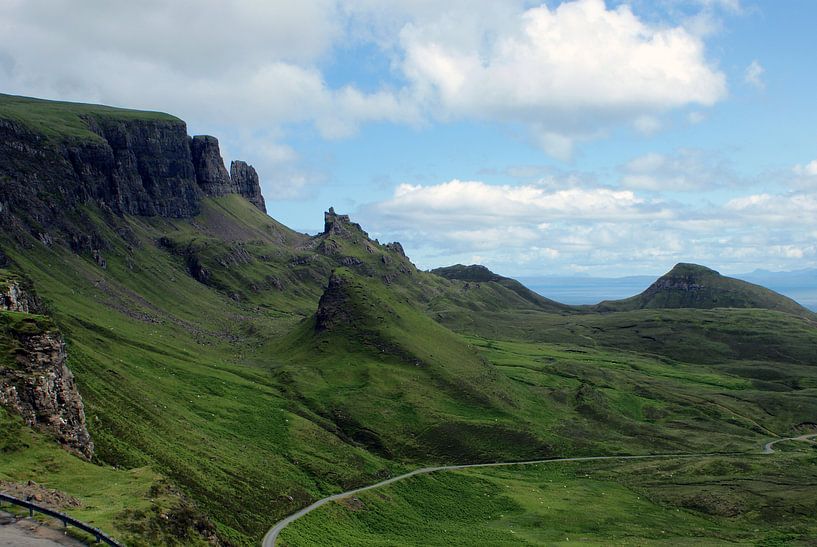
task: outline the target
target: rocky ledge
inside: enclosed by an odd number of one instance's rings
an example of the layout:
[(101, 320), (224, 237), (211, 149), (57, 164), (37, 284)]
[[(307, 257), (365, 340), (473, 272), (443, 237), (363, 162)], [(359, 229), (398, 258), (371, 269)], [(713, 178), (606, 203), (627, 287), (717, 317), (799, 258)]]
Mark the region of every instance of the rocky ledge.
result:
[(69, 449), (89, 459), (93, 456), (94, 446), (86, 425), (84, 406), (72, 374), (66, 365), (67, 357), (66, 347), (61, 334), (47, 317), (26, 312), (39, 309), (40, 304), (33, 292), (24, 289), (16, 281), (7, 281), (5, 291), (0, 300), (0, 348), (3, 357), (0, 361), (0, 405), (21, 416), (29, 426), (48, 432)]
[(144, 119), (88, 116), (82, 119), (88, 130), (88, 136), (60, 140), (48, 137), (13, 119), (0, 119), (0, 222), (6, 224), (21, 223), (32, 228), (52, 225), (65, 215), (65, 211), (89, 203), (96, 203), (103, 209), (119, 214), (188, 218), (200, 213), (202, 196), (242, 195), (265, 212), (257, 172), (244, 162), (234, 162), (232, 176), (225, 168), (216, 138), (208, 136), (188, 137), (185, 122), (175, 119)]
[(0, 367), (0, 404), (22, 417), (29, 426), (46, 431), (54, 436), (60, 443), (90, 459), (93, 454), (94, 446), (87, 429), (83, 403), (78, 391), (72, 374), (65, 364), (67, 356), (63, 340), (59, 332), (46, 332), (30, 335), (17, 333), (18, 344), (15, 367)]

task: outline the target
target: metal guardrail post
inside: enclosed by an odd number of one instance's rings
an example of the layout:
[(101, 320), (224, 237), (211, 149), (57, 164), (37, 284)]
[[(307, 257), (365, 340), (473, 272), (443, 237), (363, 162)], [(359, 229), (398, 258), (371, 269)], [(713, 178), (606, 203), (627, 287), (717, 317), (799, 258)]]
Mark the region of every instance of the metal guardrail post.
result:
[(71, 525), (95, 537), (97, 543), (103, 542), (112, 547), (124, 547), (120, 543), (105, 534), (97, 528), (88, 525), (63, 513), (40, 506), (30, 501), (30, 496), (26, 501), (6, 494), (0, 493), (0, 504), (4, 501), (13, 505), (17, 505), (29, 509), (29, 515), (33, 517), (34, 511), (62, 521), (65, 526)]

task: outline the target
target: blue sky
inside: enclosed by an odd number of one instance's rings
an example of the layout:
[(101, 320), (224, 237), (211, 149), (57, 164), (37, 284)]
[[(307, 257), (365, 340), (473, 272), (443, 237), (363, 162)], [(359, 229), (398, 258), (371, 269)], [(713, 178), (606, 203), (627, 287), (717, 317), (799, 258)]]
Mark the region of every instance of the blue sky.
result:
[(0, 91), (49, 98), (102, 103), (172, 112), (188, 121), (190, 132), (213, 134), (220, 138), (225, 159), (243, 159), (258, 167), (270, 215), (294, 228), (316, 232), (329, 205), (349, 213), (380, 241), (400, 240), (419, 267), (480, 262), (505, 275), (617, 275), (662, 273), (678, 261), (696, 261), (726, 272), (817, 267), (817, 111), (814, 107), (817, 5), (814, 1), (700, 0), (526, 2), (522, 0), (391, 0), (304, 0), (300, 2), (149, 0), (140, 3), (0, 0)]

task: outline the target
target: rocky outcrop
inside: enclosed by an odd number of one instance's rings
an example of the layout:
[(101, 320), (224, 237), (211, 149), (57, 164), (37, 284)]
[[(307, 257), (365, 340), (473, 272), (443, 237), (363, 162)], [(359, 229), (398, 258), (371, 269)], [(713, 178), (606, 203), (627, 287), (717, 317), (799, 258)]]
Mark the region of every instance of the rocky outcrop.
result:
[(402, 246), (399, 242), (386, 243), (385, 248), (388, 250), (394, 252), (403, 257), (407, 258), (404, 250)]
[(233, 186), (236, 192), (244, 197), (262, 211), (266, 213), (265, 201), (262, 194), (258, 175), (254, 167), (243, 161), (238, 160), (231, 162), (230, 175)]
[(22, 282), (16, 279), (9, 279), (0, 283), (0, 310), (27, 313), (42, 313), (42, 303), (32, 292), (24, 288)]
[(353, 322), (352, 306), (350, 300), (351, 279), (333, 271), (328, 282), (328, 286), (320, 298), (316, 315), (315, 331), (320, 332), (331, 330), (339, 326), (348, 325)]
[(36, 133), (14, 121), (0, 119), (0, 210), (6, 223), (12, 214), (30, 227), (52, 227), (64, 217), (65, 211), (92, 200), (115, 213), (178, 218), (194, 216), (200, 211), (200, 191), (196, 182), (184, 122), (169, 120), (118, 120), (101, 117), (87, 119), (88, 128), (98, 137), (56, 141)]
[[(176, 218), (190, 218), (200, 213), (202, 196), (221, 196), (237, 192), (264, 211), (265, 207), (256, 171), (244, 162), (234, 162), (232, 176), (225, 168), (216, 138), (209, 136), (188, 137), (184, 121), (162, 114), (122, 111), (90, 107), (84, 115), (68, 109), (57, 118), (63, 125), (45, 129), (30, 120), (0, 117), (0, 226), (23, 228), (46, 244), (62, 239), (68, 242), (84, 237), (84, 226), (72, 225), (66, 212), (88, 203), (96, 203), (105, 213)], [(33, 119), (54, 117), (59, 104), (46, 101), (31, 101), (30, 108)], [(81, 246), (85, 251), (102, 248), (97, 241)]]
[(17, 342), (15, 361), (13, 366), (0, 366), (0, 404), (21, 416), (29, 426), (44, 430), (51, 434), (61, 443), (72, 450), (90, 459), (93, 454), (93, 443), (87, 430), (83, 404), (72, 375), (66, 364), (66, 349), (61, 336), (56, 330), (35, 333), (15, 332), (11, 334)]
[(363, 230), (360, 224), (351, 222), (349, 215), (336, 213), (332, 206), (324, 214), (325, 223), (323, 235), (338, 235), (344, 237), (348, 237), (354, 235), (360, 235), (368, 239), (368, 234)]
[(94, 162), (95, 157), (86, 158), (83, 154), (71, 159), (74, 171), (89, 183), (89, 191), (92, 195), (100, 188), (109, 188), (109, 196), (101, 196), (106, 203), (112, 204), (114, 210), (129, 214), (178, 218), (193, 216), (199, 212), (199, 195), (187, 140), (186, 125), (181, 121), (151, 120), (129, 120), (100, 117), (89, 119), (89, 127), (101, 136), (104, 141), (92, 149), (101, 153), (101, 163)]
[(198, 185), (207, 196), (220, 196), (235, 193), (235, 188), (226, 169), (221, 155), (218, 141), (215, 137), (202, 135), (192, 137), (190, 144), (191, 155)]

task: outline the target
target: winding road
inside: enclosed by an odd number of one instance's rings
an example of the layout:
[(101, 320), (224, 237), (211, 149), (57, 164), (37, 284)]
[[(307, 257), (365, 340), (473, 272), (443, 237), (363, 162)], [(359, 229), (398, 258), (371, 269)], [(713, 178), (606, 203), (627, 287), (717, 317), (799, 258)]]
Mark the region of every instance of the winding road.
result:
[(771, 441), (765, 444), (763, 448), (763, 454), (770, 454), (775, 452), (772, 447), (776, 444), (785, 441), (796, 441), (815, 442), (810, 439), (817, 438), (817, 434), (807, 434), (796, 437), (784, 438)]
[[(746, 453), (714, 453), (676, 454), (632, 455), (575, 457), (535, 460), (528, 461), (473, 464), (428, 467), (422, 468), (367, 486), (332, 495), (319, 500), (279, 521), (267, 532), (262, 541), (262, 547), (275, 547), (277, 539), (282, 530), (289, 524), (320, 507), (330, 502), (346, 498), (365, 491), (380, 488), (413, 476), (443, 471), (447, 471), (486, 467), (498, 467), (520, 465), (529, 465), (564, 462), (598, 461), (603, 460), (628, 460), (670, 458), (696, 458), (710, 456), (736, 455)], [(763, 447), (762, 454), (771, 454), (775, 452), (772, 447), (778, 443), (786, 441), (796, 441), (815, 442), (810, 439), (817, 438), (817, 434), (807, 434), (796, 437), (782, 438), (767, 442)]]

